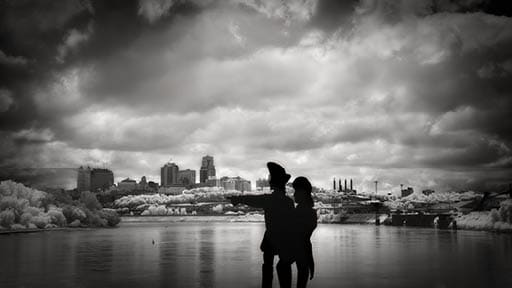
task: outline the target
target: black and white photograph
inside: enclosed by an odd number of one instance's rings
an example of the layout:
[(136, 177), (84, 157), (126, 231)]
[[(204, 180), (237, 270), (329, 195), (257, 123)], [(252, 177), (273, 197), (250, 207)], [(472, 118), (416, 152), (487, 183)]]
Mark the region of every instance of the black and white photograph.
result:
[(504, 0), (0, 0), (0, 287), (106, 287), (263, 288), (276, 287), (435, 288), (512, 287), (512, 4)]

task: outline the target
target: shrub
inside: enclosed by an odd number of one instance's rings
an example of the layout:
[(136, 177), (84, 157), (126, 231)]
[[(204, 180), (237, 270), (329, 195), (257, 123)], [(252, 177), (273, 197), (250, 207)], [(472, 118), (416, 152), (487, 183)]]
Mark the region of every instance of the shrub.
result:
[(85, 223), (88, 225), (96, 227), (106, 227), (107, 225), (107, 220), (101, 218), (97, 211), (92, 211), (88, 209), (84, 209), (84, 211), (87, 216), (85, 220)]
[(13, 230), (20, 230), (28, 228), (24, 225), (18, 224), (14, 224), (9, 227)]
[(9, 180), (0, 182), (0, 194), (4, 196), (3, 198), (8, 196), (12, 197), (16, 199), (26, 199), (29, 203), (30, 206), (40, 207), (41, 203), (41, 200), (47, 196), (46, 193), (38, 190), (27, 187), (22, 184)]
[(65, 217), (60, 209), (50, 209), (47, 214), (50, 218), (50, 222), (53, 224), (61, 227), (66, 225), (67, 223), (66, 217)]
[(32, 217), (34, 216), (30, 213), (27, 212), (23, 213), (20, 217), (20, 224), (25, 225), (27, 225), (32, 222)]
[(87, 191), (83, 191), (80, 196), (80, 201), (84, 206), (86, 208), (93, 211), (102, 209), (102, 207), (95, 195), (94, 193)]
[(24, 211), (24, 213), (28, 213), (32, 215), (33, 216), (37, 216), (42, 212), (43, 212), (40, 208), (32, 207), (31, 206), (27, 207)]
[(54, 190), (47, 193), (27, 187), (21, 184), (9, 180), (0, 182), (0, 226), (9, 229), (14, 229), (11, 227), (20, 227), (39, 228), (65, 226), (72, 223), (79, 226), (83, 224), (99, 227), (114, 226), (120, 222), (120, 218), (115, 211), (107, 210), (102, 210), (102, 206), (94, 193), (88, 192), (81, 192), (78, 200), (73, 200), (69, 193), (64, 190)]
[(500, 221), (500, 215), (498, 211), (499, 210), (493, 209), (490, 212), (491, 219), (492, 223), (494, 223)]
[(17, 205), (17, 200), (15, 197), (11, 196), (5, 196), (0, 199), (0, 211), (2, 211), (11, 208), (15, 208)]
[(512, 200), (506, 200), (502, 202), (500, 206), (499, 213), (501, 220), (501, 221), (505, 222), (510, 223), (512, 224)]
[(100, 211), (100, 216), (107, 221), (107, 225), (111, 227), (113, 227), (120, 223), (121, 220), (118, 214), (115, 210), (111, 209), (102, 209), (104, 210)]
[(47, 197), (47, 194), (44, 192), (38, 190), (32, 189), (30, 189), (30, 193), (27, 197), (27, 198), (29, 201), (30, 206), (39, 207), (43, 206), (42, 205), (42, 201)]
[(86, 213), (81, 209), (77, 207), (76, 207), (68, 205), (62, 209), (62, 212), (66, 219), (68, 223), (71, 223), (75, 221), (75, 220), (84, 221), (87, 217)]
[(54, 190), (56, 191), (49, 192), (49, 197), (50, 195), (53, 199), (53, 203), (57, 203), (61, 205), (64, 204), (71, 205), (73, 201), (71, 196), (70, 193), (69, 193), (62, 189), (57, 189), (59, 190)]
[(8, 209), (0, 212), (0, 226), (2, 226), (6, 228), (10, 228), (11, 225), (14, 224), (15, 217), (14, 210), (12, 209)]
[(39, 216), (32, 217), (32, 223), (38, 228), (42, 229), (46, 227), (46, 225), (50, 223), (50, 217), (47, 215), (37, 215)]
[(11, 183), (15, 183), (14, 182), (9, 180), (10, 181), (2, 181), (0, 184), (0, 195), (2, 195), (4, 197), (11, 196), (13, 192), (13, 190), (11, 187)]
[(68, 225), (71, 227), (80, 227), (81, 225), (80, 219), (79, 221), (78, 219), (73, 221)]

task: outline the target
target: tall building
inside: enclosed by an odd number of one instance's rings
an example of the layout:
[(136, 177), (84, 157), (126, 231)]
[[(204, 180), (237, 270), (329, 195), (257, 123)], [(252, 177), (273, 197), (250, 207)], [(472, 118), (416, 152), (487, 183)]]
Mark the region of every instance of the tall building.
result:
[(186, 186), (196, 184), (196, 172), (195, 170), (187, 169), (185, 170), (179, 170), (178, 173), (178, 183)]
[(251, 191), (251, 183), (250, 181), (245, 179), (238, 176), (236, 177), (222, 177), (220, 180), (220, 186), (224, 188), (226, 190), (236, 190), (242, 192)]
[(77, 183), (77, 189), (79, 192), (86, 191), (96, 192), (99, 190), (105, 190), (111, 187), (114, 183), (114, 178), (112, 170), (106, 169), (95, 168), (91, 169), (90, 167), (85, 168), (81, 166), (78, 170)]
[(222, 178), (221, 179), (221, 186), (227, 191), (236, 190), (236, 180), (232, 178), (224, 177)]
[(214, 176), (212, 176), (208, 178), (205, 183), (207, 187), (222, 187), (221, 182), (222, 181)]
[(135, 190), (139, 187), (137, 187), (137, 183), (135, 180), (128, 178), (125, 179), (118, 183), (118, 189), (122, 191), (126, 191), (130, 192)]
[(107, 169), (93, 168), (91, 172), (91, 191), (105, 190), (113, 186), (114, 182), (114, 178), (113, 173), (111, 170)]
[(158, 183), (151, 181), (150, 180), (147, 184), (148, 189), (153, 191), (157, 191), (159, 186)]
[(239, 178), (235, 183), (235, 190), (243, 192), (251, 191), (251, 182), (248, 180), (241, 178)]
[(168, 162), (162, 167), (161, 168), (161, 186), (166, 186), (175, 185), (179, 183), (178, 181), (178, 177), (179, 167), (174, 163)]
[(206, 182), (209, 178), (210, 177), (215, 177), (216, 173), (214, 164), (214, 160), (212, 156), (207, 155), (202, 158), (202, 164), (200, 170), (200, 183), (206, 183)]
[(138, 185), (140, 190), (146, 190), (148, 188), (148, 184), (147, 180), (145, 176), (142, 176), (140, 181)]
[(256, 180), (256, 185), (257, 189), (262, 189), (266, 187), (270, 187), (268, 179), (261, 178)]
[(92, 168), (88, 167), (85, 168), (81, 166), (78, 170), (77, 179), (77, 189), (79, 192), (86, 191), (90, 191), (91, 189), (91, 183), (90, 179), (91, 173), (91, 169)]

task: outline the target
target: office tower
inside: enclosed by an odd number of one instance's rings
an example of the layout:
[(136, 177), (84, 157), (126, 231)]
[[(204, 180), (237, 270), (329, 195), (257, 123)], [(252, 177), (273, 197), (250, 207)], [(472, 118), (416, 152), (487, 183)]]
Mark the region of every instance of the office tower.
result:
[(113, 173), (111, 170), (107, 169), (93, 168), (91, 172), (91, 191), (105, 190), (113, 186), (114, 182), (114, 178)]
[(85, 168), (81, 166), (78, 170), (77, 179), (77, 189), (79, 192), (86, 191), (90, 191), (91, 187), (90, 182), (90, 178), (91, 168), (87, 167)]
[(185, 170), (179, 170), (178, 175), (178, 183), (186, 186), (189, 185), (195, 184), (196, 182), (196, 172), (195, 170), (187, 169)]
[(215, 177), (216, 173), (214, 164), (214, 160), (212, 156), (207, 155), (202, 158), (202, 164), (200, 170), (200, 183), (206, 183), (209, 177)]
[(100, 190), (105, 190), (111, 187), (114, 183), (114, 178), (112, 170), (106, 169), (95, 168), (91, 169), (90, 167), (85, 168), (81, 166), (78, 170), (77, 181), (77, 189), (79, 192), (86, 191), (96, 192)]
[(178, 178), (179, 166), (174, 163), (168, 162), (162, 167), (161, 168), (161, 186), (169, 186), (174, 185), (180, 183), (178, 182)]

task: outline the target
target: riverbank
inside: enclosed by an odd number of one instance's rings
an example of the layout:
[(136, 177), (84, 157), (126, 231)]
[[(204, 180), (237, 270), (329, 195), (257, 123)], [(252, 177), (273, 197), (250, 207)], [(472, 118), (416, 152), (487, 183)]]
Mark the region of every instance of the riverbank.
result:
[[(188, 216), (159, 215), (121, 216), (122, 222), (264, 222), (264, 214), (253, 214), (237, 215), (225, 214), (223, 215), (186, 215)], [(347, 214), (342, 222), (340, 222), (340, 217), (319, 217), (318, 223), (327, 224), (375, 224), (375, 214)], [(387, 215), (378, 215), (381, 223), (387, 218)], [(325, 214), (320, 216), (326, 216)]]
[(0, 235), (18, 234), (21, 233), (33, 233), (49, 231), (61, 231), (66, 229), (68, 228), (57, 228), (39, 229), (30, 229), (26, 228), (28, 229), (7, 230), (0, 230)]
[(78, 228), (85, 227), (112, 227), (117, 225), (120, 220), (118, 213), (112, 209), (104, 208), (94, 193), (86, 191), (81, 192), (78, 199), (74, 199), (68, 194), (62, 191), (45, 192), (25, 186), (22, 184), (9, 180), (0, 182), (0, 232), (23, 231), (35, 231), (44, 230), (48, 231), (55, 228), (61, 228), (74, 227)]
[(512, 233), (512, 224), (506, 221), (502, 221), (507, 217), (512, 217), (512, 215), (507, 215), (503, 216), (499, 214), (506, 214), (499, 210), (494, 210), (489, 212), (472, 212), (468, 214), (459, 216), (454, 218), (458, 229), (468, 230), (483, 231), (495, 232), (506, 233)]
[(260, 214), (252, 214), (248, 215), (223, 215), (201, 216), (136, 216), (121, 216), (121, 223), (130, 223), (153, 222), (168, 222), (172, 223), (181, 222), (264, 222), (264, 216)]
[[(264, 215), (260, 214), (247, 214), (245, 215), (203, 215), (199, 216), (195, 215), (181, 216), (153, 216), (149, 215), (143, 216), (121, 216), (121, 223), (131, 224), (132, 223), (179, 223), (183, 222), (198, 223), (232, 223), (236, 222), (247, 223), (264, 223)], [(459, 216), (454, 218), (457, 223), (457, 230), (466, 230), (505, 233), (512, 233), (512, 226), (506, 223), (496, 222), (490, 224), (492, 221), (490, 214), (485, 212), (480, 212)], [(88, 227), (82, 226), (80, 227), (56, 227), (48, 228), (0, 229), (0, 235), (57, 231), (78, 231), (82, 230), (97, 229), (94, 227)], [(348, 225), (352, 224), (367, 225), (375, 225), (375, 214), (347, 214), (345, 220), (341, 223), (337, 222), (319, 221), (318, 224), (331, 224)], [(388, 215), (382, 214), (379, 217), (381, 225), (385, 225)], [(96, 227), (103, 229), (106, 227)]]
[(4, 229), (0, 230), (0, 235), (20, 234), (27, 233), (39, 233), (44, 232), (65, 231), (84, 231), (98, 229), (113, 229), (117, 227), (57, 227), (55, 228), (43, 228), (41, 229), (37, 228), (15, 229)]

